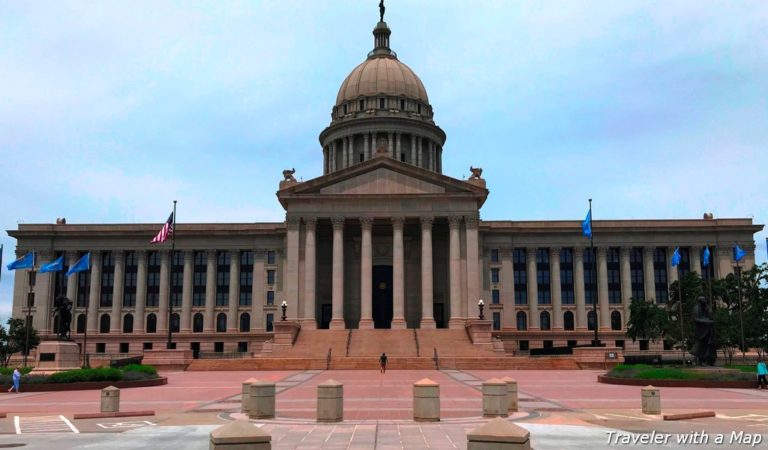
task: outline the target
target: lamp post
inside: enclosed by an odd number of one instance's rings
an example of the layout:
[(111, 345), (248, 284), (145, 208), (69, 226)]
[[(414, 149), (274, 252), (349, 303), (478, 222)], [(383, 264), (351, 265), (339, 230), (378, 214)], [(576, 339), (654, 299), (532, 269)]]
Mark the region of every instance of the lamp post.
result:
[(481, 299), (480, 298), (478, 302), (479, 314), (479, 319), (482, 320), (484, 319), (484, 311), (483, 313), (484, 307), (484, 301)]
[(281, 307), (282, 313), (281, 320), (284, 321), (286, 320), (287, 302), (284, 300), (283, 300), (280, 307)]

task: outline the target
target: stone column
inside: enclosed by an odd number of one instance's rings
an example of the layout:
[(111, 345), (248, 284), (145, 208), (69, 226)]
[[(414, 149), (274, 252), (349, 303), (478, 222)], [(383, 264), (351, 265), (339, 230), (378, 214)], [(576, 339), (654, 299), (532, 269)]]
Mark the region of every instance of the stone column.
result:
[(461, 282), (460, 255), (461, 251), (460, 246), (460, 229), (462, 218), (461, 216), (451, 216), (448, 218), (449, 224), (449, 264), (450, 315), (449, 328), (454, 329), (465, 329), (465, 320), (461, 305)]
[(369, 133), (364, 133), (363, 137), (364, 139), (364, 158), (366, 161), (372, 158), (371, 154), (370, 143), (370, 137)]
[(500, 294), (503, 307), (502, 318), (502, 328), (514, 328), (516, 324), (515, 288), (514, 283), (513, 250), (509, 248), (500, 249), (501, 265), (501, 279), (502, 289)]
[(299, 273), (300, 217), (286, 217), (286, 249), (287, 255), (285, 281), (284, 287), (285, 291), (285, 300), (288, 306), (286, 314), (289, 319), (297, 318), (299, 295)]
[(181, 316), (180, 325), (180, 331), (186, 333), (191, 332), (191, 314), (193, 287), (193, 271), (194, 251), (188, 249), (184, 254), (183, 284)]
[(435, 171), (436, 169), (436, 156), (435, 143), (431, 141), (430, 142), (429, 146), (430, 156), (430, 170)]
[(134, 321), (134, 329), (138, 332), (145, 333), (145, 311), (147, 287), (147, 250), (136, 250), (137, 264), (137, 276), (136, 299), (136, 305)]
[(330, 159), (329, 157), (330, 168), (329, 173), (335, 171), (336, 169), (336, 149), (337, 149), (335, 141), (330, 142)]
[(621, 280), (621, 290), (623, 310), (622, 319), (623, 324), (627, 323), (629, 319), (629, 309), (631, 301), (632, 293), (631, 268), (630, 263), (630, 256), (632, 249), (631, 247), (622, 247), (621, 250), (620, 260)]
[(607, 258), (607, 247), (599, 247), (597, 250), (598, 274), (598, 286), (599, 320), (599, 330), (610, 330), (610, 316), (608, 296)]
[(265, 330), (264, 316), (265, 294), (265, 261), (266, 251), (262, 249), (255, 249), (254, 254), (252, 296), (251, 323), (251, 329)]
[(467, 313), (467, 317), (474, 317), (477, 306), (477, 303), (480, 298), (480, 281), (479, 240), (478, 232), (479, 218), (477, 215), (465, 216), (466, 236), (466, 261), (467, 283), (467, 303), (465, 306)]
[(374, 325), (372, 317), (372, 229), (373, 219), (366, 217), (360, 218), (362, 230), (361, 255), (361, 317), (359, 325), (359, 329), (372, 329)]
[(702, 276), (701, 260), (702, 248), (697, 246), (693, 246), (689, 248), (690, 270), (691, 272), (695, 272)]
[(422, 139), (420, 136), (417, 140), (416, 145), (417, 149), (416, 151), (416, 155), (417, 159), (416, 164), (418, 167), (422, 167), (423, 161), (423, 153), (422, 155), (423, 148), (423, 144)]
[[(75, 309), (76, 304), (77, 292), (77, 282), (78, 274), (74, 273), (68, 277), (67, 282), (66, 296), (72, 301)], [(66, 254), (67, 263), (68, 267), (72, 267), (78, 260), (78, 256), (76, 252), (68, 251)], [(76, 330), (76, 311), (73, 309), (73, 318), (71, 324), (71, 328), (73, 331)]]
[(420, 216), (421, 228), (421, 290), (422, 310), (420, 327), (424, 329), (433, 329), (436, 327), (434, 319), (433, 306), (433, 292), (432, 241), (432, 229), (434, 218), (430, 216)]
[(722, 279), (731, 273), (735, 273), (735, 266), (732, 260), (732, 248), (729, 244), (724, 246), (715, 248), (712, 256), (713, 260), (712, 263), (716, 265), (716, 279)]
[(655, 289), (655, 282), (654, 263), (653, 259), (654, 255), (654, 247), (643, 247), (643, 258), (644, 270), (643, 274), (644, 278), (644, 295), (646, 301), (650, 301), (656, 297)]
[(348, 140), (345, 136), (342, 139), (342, 164), (341, 168), (344, 168), (348, 166), (349, 157), (348, 155), (349, 151), (348, 144)]
[(345, 329), (344, 312), (344, 241), (344, 217), (334, 217), (331, 219), (333, 230), (333, 238), (332, 287), (332, 319), (330, 325), (331, 329)]
[(161, 261), (159, 295), (159, 304), (157, 316), (157, 329), (158, 333), (167, 332), (168, 326), (168, 311), (169, 297), (170, 275), (170, 254), (169, 250), (160, 250)]
[(388, 136), (388, 151), (390, 158), (394, 158), (394, 142), (393, 133), (389, 131)]
[(240, 261), (240, 250), (230, 250), (230, 266), (229, 289), (228, 295), (229, 299), (228, 310), (227, 331), (232, 332), (239, 332), (239, 318), (238, 314), (239, 298), (239, 283)]
[(391, 326), (392, 329), (406, 329), (406, 323), (404, 315), (405, 305), (404, 272), (404, 257), (403, 230), (405, 219), (402, 217), (392, 217), (393, 231), (393, 318)]
[[(54, 290), (56, 272), (50, 272), (45, 275), (37, 272), (36, 279), (36, 284), (33, 289), (35, 295), (34, 306), (36, 311), (30, 312), (32, 319), (32, 326), (41, 334), (48, 333), (52, 333), (53, 327), (53, 323), (51, 301)], [(35, 261), (39, 267), (55, 259), (54, 253), (46, 251), (39, 251), (35, 256)], [(25, 301), (24, 313), (25, 315), (27, 310)], [(25, 294), (24, 299), (28, 299)]]
[(672, 283), (678, 280), (678, 267), (671, 264), (671, 259), (675, 249), (675, 247), (667, 247), (666, 252), (666, 260), (667, 270), (668, 286), (671, 287)]
[(87, 320), (87, 329), (89, 333), (95, 333), (98, 329), (98, 312), (100, 296), (101, 280), (101, 251), (91, 251), (91, 268), (90, 287)]
[(550, 259), (550, 287), (552, 298), (552, 314), (553, 330), (563, 330), (563, 321), (561, 283), (560, 262), (560, 255), (561, 249), (558, 247), (552, 247), (550, 250), (549, 261)]
[[(316, 287), (316, 227), (317, 219), (314, 217), (304, 217), (305, 227), (305, 255), (304, 310), (301, 324), (303, 328), (310, 329), (316, 329), (317, 326), (315, 317), (316, 305), (316, 297), (315, 293)], [(366, 136), (366, 144), (367, 142), (367, 133)]]
[(529, 313), (528, 325), (530, 330), (538, 330), (540, 326), (539, 320), (538, 301), (537, 270), (536, 263), (536, 248), (526, 248), (527, 280), (527, 289)]
[(216, 264), (217, 250), (207, 250), (206, 286), (204, 328), (204, 332), (215, 332), (215, 303), (216, 281)]
[(401, 141), (402, 133), (396, 133), (396, 154), (395, 159), (399, 161), (400, 161), (401, 157)]
[(416, 142), (417, 136), (411, 134), (410, 139), (410, 163), (413, 165), (417, 165), (416, 148)]
[(113, 251), (114, 265), (113, 301), (112, 306), (110, 328), (110, 333), (120, 333), (122, 330), (121, 310), (123, 301), (124, 287), (124, 252), (121, 250)]
[(576, 310), (576, 330), (587, 330), (587, 322), (585, 298), (584, 268), (583, 247), (574, 247), (573, 253), (574, 269), (575, 298)]

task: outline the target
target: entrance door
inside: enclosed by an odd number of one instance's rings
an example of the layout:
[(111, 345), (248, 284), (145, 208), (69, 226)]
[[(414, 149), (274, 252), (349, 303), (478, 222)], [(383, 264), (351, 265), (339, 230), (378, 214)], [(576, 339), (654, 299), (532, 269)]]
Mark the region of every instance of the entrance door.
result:
[(332, 313), (332, 304), (321, 304), (321, 314), (320, 329), (328, 329), (330, 324)]
[(374, 328), (390, 328), (393, 315), (393, 292), (392, 285), (393, 277), (392, 266), (384, 265), (373, 266), (372, 281), (372, 312), (374, 324)]
[(444, 303), (433, 303), (433, 314), (437, 329), (438, 328), (446, 328), (445, 320), (444, 307)]

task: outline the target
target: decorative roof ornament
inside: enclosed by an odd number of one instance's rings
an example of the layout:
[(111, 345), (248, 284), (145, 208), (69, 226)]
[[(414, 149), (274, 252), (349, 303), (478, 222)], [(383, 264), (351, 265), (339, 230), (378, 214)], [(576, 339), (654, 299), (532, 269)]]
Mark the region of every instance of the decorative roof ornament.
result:
[(384, 22), (384, 17), (385, 11), (384, 0), (381, 0), (379, 4), (380, 18), (380, 22)]

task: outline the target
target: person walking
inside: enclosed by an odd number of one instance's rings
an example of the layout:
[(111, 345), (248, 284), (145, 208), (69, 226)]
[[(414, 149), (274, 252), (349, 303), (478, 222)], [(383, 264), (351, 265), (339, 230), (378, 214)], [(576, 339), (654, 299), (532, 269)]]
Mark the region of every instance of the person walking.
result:
[(380, 355), (380, 372), (382, 373), (386, 373), (386, 367), (388, 359), (385, 353), (382, 353), (381, 357)]
[(19, 393), (21, 374), (17, 366), (13, 371), (12, 380), (13, 384), (8, 390), (9, 394), (13, 389), (17, 393)]
[(766, 363), (764, 358), (761, 358), (757, 363), (756, 367), (757, 371), (758, 381), (758, 389), (764, 389), (768, 388), (768, 381), (765, 379), (768, 374), (768, 367), (766, 367)]

